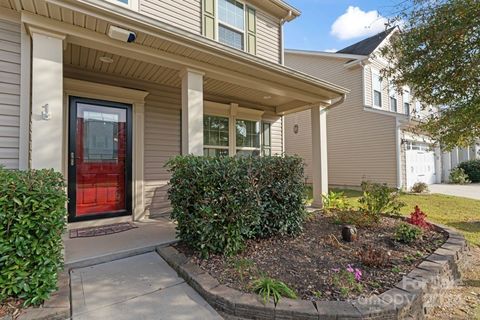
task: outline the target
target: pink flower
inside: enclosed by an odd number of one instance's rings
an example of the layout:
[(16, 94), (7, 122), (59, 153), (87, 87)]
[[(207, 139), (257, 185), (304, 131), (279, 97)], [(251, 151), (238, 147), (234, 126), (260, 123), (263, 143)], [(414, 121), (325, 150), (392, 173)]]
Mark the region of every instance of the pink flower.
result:
[(348, 265), (347, 266), (346, 270), (351, 273), (354, 273), (355, 272), (352, 266), (350, 264)]
[(333, 272), (337, 273), (341, 270), (338, 268), (333, 268), (332, 271), (335, 271)]
[(355, 269), (355, 278), (357, 281), (361, 281), (362, 275), (362, 271), (360, 269), (356, 268)]

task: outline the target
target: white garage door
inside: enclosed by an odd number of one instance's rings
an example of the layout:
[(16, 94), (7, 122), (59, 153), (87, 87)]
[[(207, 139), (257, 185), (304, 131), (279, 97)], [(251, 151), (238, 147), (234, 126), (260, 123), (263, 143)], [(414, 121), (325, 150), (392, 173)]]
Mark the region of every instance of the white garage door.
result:
[(407, 183), (407, 188), (409, 189), (417, 182), (424, 182), (428, 184), (432, 184), (436, 182), (435, 161), (435, 154), (433, 150), (431, 150), (428, 144), (417, 142), (407, 142), (406, 159)]

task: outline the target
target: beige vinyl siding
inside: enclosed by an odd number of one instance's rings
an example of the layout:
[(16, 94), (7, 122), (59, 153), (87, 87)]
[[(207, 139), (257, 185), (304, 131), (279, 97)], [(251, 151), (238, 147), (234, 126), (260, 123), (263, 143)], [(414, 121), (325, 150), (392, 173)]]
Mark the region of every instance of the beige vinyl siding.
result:
[(16, 169), (19, 167), (19, 135), (20, 113), (20, 51), (20, 24), (15, 23), (8, 21), (0, 20), (0, 164), (7, 168)]
[[(65, 70), (65, 77), (142, 90), (150, 92), (145, 101), (144, 140), (144, 173), (145, 207), (151, 215), (163, 214), (171, 209), (167, 193), (170, 175), (164, 166), (169, 159), (181, 154), (181, 93), (180, 89), (144, 81), (121, 78), (106, 74), (86, 72), (68, 67)], [(266, 110), (262, 120), (271, 123), (272, 137), (272, 154), (281, 154), (283, 149), (282, 142), (282, 118)]]
[(257, 56), (272, 62), (279, 63), (280, 59), (280, 35), (279, 31), (280, 25), (280, 21), (274, 17), (267, 14), (267, 13), (257, 10), (256, 16), (257, 24)]
[[(348, 70), (342, 65), (349, 60), (286, 53), (286, 65), (325, 80), (332, 82), (349, 89), (350, 91), (345, 102), (331, 110), (327, 114), (327, 135), (329, 184), (340, 186), (359, 186), (362, 180), (366, 179), (378, 182), (384, 182), (396, 187), (397, 179), (395, 117), (372, 112), (365, 111), (363, 106), (362, 73), (362, 68), (358, 66)], [(286, 152), (290, 154), (297, 154), (305, 158), (307, 164), (306, 175), (311, 183), (311, 127), (310, 110), (302, 113), (286, 116), (285, 137)], [(299, 127), (298, 135), (293, 133), (293, 127), (297, 123)]]
[(140, 0), (140, 12), (145, 15), (154, 18), (171, 25), (196, 34), (201, 34), (202, 30), (201, 19), (201, 0), (184, 0), (180, 1), (174, 0)]

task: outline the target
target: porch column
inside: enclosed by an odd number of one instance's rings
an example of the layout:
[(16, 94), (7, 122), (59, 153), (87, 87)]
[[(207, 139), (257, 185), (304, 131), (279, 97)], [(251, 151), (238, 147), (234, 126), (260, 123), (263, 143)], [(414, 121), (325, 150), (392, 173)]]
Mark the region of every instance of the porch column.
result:
[(52, 168), (56, 171), (63, 172), (62, 161), (64, 157), (63, 150), (63, 123), (64, 119), (63, 108), (63, 42), (66, 36), (52, 32), (30, 28), (32, 43), (31, 96), (31, 165), (32, 169)]
[(319, 106), (311, 108), (312, 145), (312, 168), (313, 190), (313, 199), (312, 206), (320, 208), (322, 207), (322, 194), (328, 193), (328, 173), (327, 150), (327, 133), (326, 110)]
[(191, 154), (196, 155), (203, 155), (203, 79), (204, 73), (190, 69), (186, 69), (181, 72), (182, 82), (182, 154), (185, 155)]
[(441, 148), (437, 146), (434, 150), (435, 166), (435, 183), (439, 184), (440, 183), (442, 182), (442, 173), (443, 175), (442, 168), (442, 155)]

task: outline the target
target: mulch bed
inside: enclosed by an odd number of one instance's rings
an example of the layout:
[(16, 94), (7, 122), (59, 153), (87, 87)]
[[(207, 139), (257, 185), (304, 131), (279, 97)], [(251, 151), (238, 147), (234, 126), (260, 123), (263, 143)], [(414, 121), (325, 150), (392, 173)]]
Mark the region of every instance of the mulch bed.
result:
[(20, 314), (23, 302), (23, 301), (15, 299), (8, 299), (5, 301), (0, 303), (0, 319), (8, 315), (10, 315), (14, 318), (18, 317)]
[[(341, 225), (335, 224), (333, 218), (320, 215), (316, 215), (305, 224), (303, 232), (298, 237), (274, 237), (269, 239), (249, 240), (244, 251), (233, 257), (218, 255), (211, 256), (207, 259), (202, 259), (182, 243), (177, 245), (177, 249), (184, 253), (221, 283), (238, 290), (251, 292), (251, 282), (261, 276), (267, 276), (284, 282), (297, 293), (299, 298), (307, 300), (348, 300), (382, 293), (391, 288), (427, 256), (438, 248), (446, 241), (447, 235), (433, 230), (425, 231), (420, 239), (408, 245), (393, 240), (396, 227), (403, 221), (392, 218), (383, 218), (379, 225), (369, 228), (358, 228), (358, 241), (348, 243), (341, 240)], [(347, 290), (333, 279), (340, 274), (338, 269), (343, 270), (349, 265), (362, 271), (362, 279), (358, 283), (362, 286), (352, 286), (351, 290)], [(369, 247), (382, 251), (388, 259), (383, 267), (370, 267), (362, 263), (360, 256), (367, 252)]]

